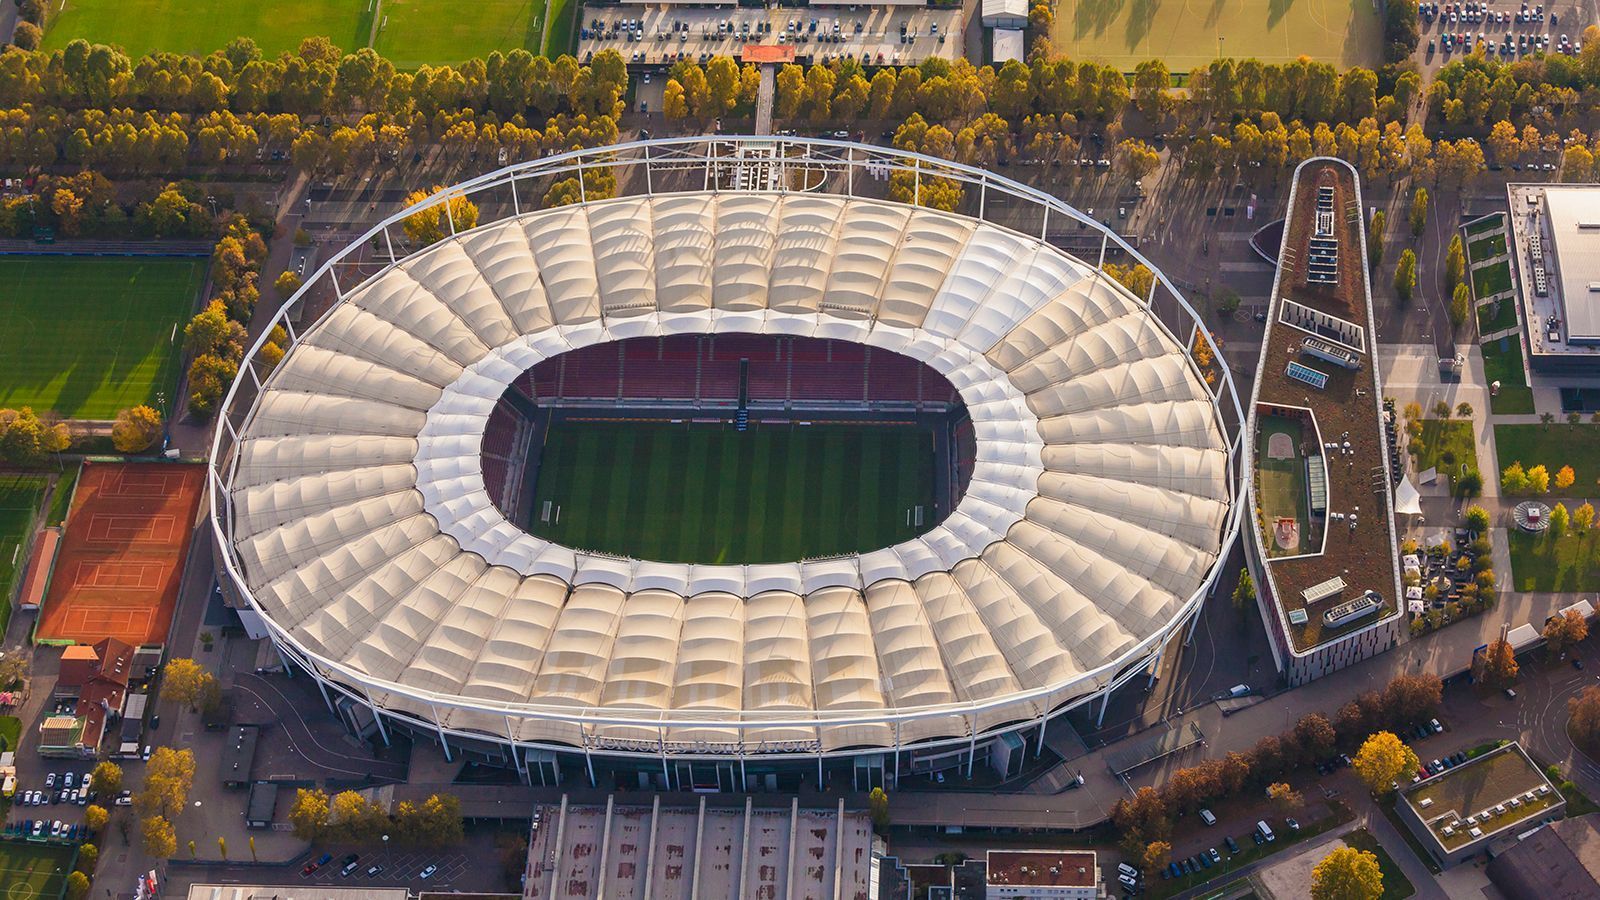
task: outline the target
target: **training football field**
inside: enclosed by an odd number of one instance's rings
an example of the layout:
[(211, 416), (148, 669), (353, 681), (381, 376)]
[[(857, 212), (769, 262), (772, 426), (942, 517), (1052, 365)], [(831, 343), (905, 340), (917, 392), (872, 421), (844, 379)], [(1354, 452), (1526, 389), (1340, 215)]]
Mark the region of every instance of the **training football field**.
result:
[(1060, 0), (1049, 36), (1055, 50), (1071, 58), (1109, 64), (1129, 73), (1143, 60), (1161, 58), (1172, 72), (1183, 73), (1202, 68), (1218, 57), (1253, 58), (1270, 63), (1290, 62), (1302, 55), (1342, 67), (1373, 65), (1381, 60), (1383, 23), (1372, 0)]
[(60, 896), (65, 888), (65, 882), (73, 863), (76, 851), (72, 846), (62, 843), (42, 843), (7, 841), (0, 843), (0, 900), (41, 900)]
[[(739, 433), (728, 426), (568, 421), (556, 424), (548, 433), (537, 478), (530, 532), (569, 546), (658, 561), (721, 564), (780, 562), (881, 548), (920, 534), (933, 526), (933, 433), (924, 427), (772, 426)], [(907, 523), (907, 511), (923, 506), (922, 526)], [(542, 521), (546, 501), (551, 504), (551, 522)]]
[(0, 256), (0, 397), (0, 409), (30, 406), (40, 413), (51, 410), (66, 418), (108, 419), (122, 408), (153, 401), (158, 391), (165, 391), (170, 399), (176, 388), (178, 354), (181, 348), (181, 323), (189, 316), (205, 275), (206, 260), (136, 257)]
[(324, 36), (347, 52), (366, 46), (370, 30), (369, 0), (254, 0), (246, 3), (206, 0), (51, 0), (53, 11), (44, 41), (44, 49), (57, 49), (76, 39), (119, 46), (135, 57), (158, 50), (203, 55), (223, 48), (237, 36), (252, 38), (267, 57), (297, 49), (305, 36)]

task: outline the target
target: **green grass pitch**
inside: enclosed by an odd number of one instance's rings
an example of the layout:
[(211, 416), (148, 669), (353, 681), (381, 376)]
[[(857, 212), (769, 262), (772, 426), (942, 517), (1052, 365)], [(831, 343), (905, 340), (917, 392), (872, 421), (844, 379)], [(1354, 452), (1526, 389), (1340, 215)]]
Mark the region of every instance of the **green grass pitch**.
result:
[(10, 605), (6, 601), (15, 589), (20, 570), (26, 563), (26, 553), (23, 546), (31, 531), (47, 482), (44, 476), (0, 473), (0, 630), (4, 629), (10, 613)]
[(0, 361), (0, 407), (30, 406), (41, 413), (49, 409), (67, 418), (112, 418), (120, 408), (153, 401), (158, 391), (175, 392), (180, 340), (173, 340), (173, 331), (191, 312), (207, 268), (204, 260), (136, 257), (0, 256)]
[(1130, 73), (1144, 59), (1161, 58), (1173, 72), (1188, 72), (1203, 67), (1218, 57), (1254, 58), (1271, 63), (1289, 62), (1301, 56), (1345, 67), (1376, 64), (1381, 57), (1381, 19), (1371, 0), (1096, 0), (1060, 0), (1049, 36), (1055, 49), (1073, 58), (1108, 64)]
[[(530, 528), (533, 533), (570, 546), (657, 561), (720, 564), (778, 562), (876, 549), (913, 537), (933, 526), (933, 436), (927, 428), (826, 426), (757, 428), (743, 433), (717, 427), (638, 423), (564, 422), (551, 429), (544, 446)], [(547, 499), (560, 508), (559, 524), (539, 522)], [(924, 522), (920, 528), (905, 522), (908, 508), (924, 506)]]
[[(210, 0), (64, 0), (52, 0), (52, 7), (57, 7), (45, 36), (44, 48), (57, 49), (78, 38), (120, 46), (134, 57), (155, 51), (203, 54), (222, 48), (239, 35), (254, 39), (266, 56), (295, 50), (306, 36), (325, 36), (346, 52), (366, 46), (370, 29), (369, 0), (255, 0), (245, 3)], [(450, 17), (471, 6), (451, 7)]]
[[(458, 64), (468, 59), (486, 56), (494, 50), (507, 51), (520, 48), (539, 54), (546, 13), (545, 0), (482, 0), (443, 8), (431, 0), (383, 0), (381, 7), (381, 24), (374, 48), (401, 69), (414, 69), (426, 64)], [(563, 48), (552, 47), (551, 54), (558, 54)]]
[(0, 900), (22, 899), (41, 900), (60, 896), (64, 890), (66, 877), (70, 873), (76, 851), (72, 846), (59, 843), (26, 843), (6, 840), (0, 843), (0, 887)]

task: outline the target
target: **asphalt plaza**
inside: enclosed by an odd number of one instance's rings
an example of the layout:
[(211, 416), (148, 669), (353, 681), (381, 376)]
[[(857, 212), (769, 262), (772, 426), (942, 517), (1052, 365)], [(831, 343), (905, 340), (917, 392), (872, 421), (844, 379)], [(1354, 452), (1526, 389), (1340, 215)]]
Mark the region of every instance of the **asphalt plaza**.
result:
[[(440, 885), (448, 885), (465, 875), (471, 859), (464, 853), (458, 852), (444, 854), (422, 850), (398, 849), (386, 849), (376, 851), (358, 851), (357, 869), (348, 876), (342, 876), (343, 860), (347, 854), (334, 853), (334, 859), (310, 875), (300, 874), (301, 880), (311, 883), (338, 886), (356, 886), (369, 880), (366, 871), (374, 865), (381, 866), (381, 872), (370, 880), (383, 885), (421, 883)], [(430, 865), (436, 865), (439, 869), (425, 882), (421, 882), (418, 875)], [(311, 859), (319, 858), (321, 854), (317, 853)]]

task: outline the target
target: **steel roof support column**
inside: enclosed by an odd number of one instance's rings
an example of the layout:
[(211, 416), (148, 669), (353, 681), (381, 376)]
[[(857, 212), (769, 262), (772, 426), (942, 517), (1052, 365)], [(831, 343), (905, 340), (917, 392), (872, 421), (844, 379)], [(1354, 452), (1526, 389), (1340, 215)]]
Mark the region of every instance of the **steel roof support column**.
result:
[(666, 747), (664, 728), (658, 726), (658, 733), (662, 767), (664, 777), (667, 783), (667, 789), (671, 790), (671, 782)]
[(397, 262), (397, 258), (394, 252), (391, 235), (387, 224), (382, 228), (389, 257), (388, 264), (392, 265)]
[[(1203, 602), (1196, 606), (1195, 612), (1192, 617), (1184, 642), (1186, 648), (1192, 644), (1193, 637), (1201, 617), (1201, 611), (1204, 605)], [(1216, 582), (1213, 580), (1213, 591)]]
[(514, 174), (509, 180), (509, 184), (511, 191), (513, 203), (514, 216), (521, 216), (519, 196), (516, 186), (516, 178)]
[(1102, 698), (1101, 708), (1096, 720), (1096, 728), (1100, 728), (1109, 705), (1109, 700), (1112, 693), (1112, 686), (1108, 684), (1104, 691)]
[(320, 673), (315, 673), (314, 677), (320, 692), (328, 708), (329, 712), (337, 717), (337, 712), (328, 693), (325, 680), (321, 677)]
[(1046, 695), (1045, 702), (1041, 710), (1039, 733), (1035, 751), (1035, 757), (1037, 758), (1041, 755), (1045, 737), (1049, 713), (1052, 705), (1053, 693)]
[(920, 159), (914, 160), (914, 188), (912, 202), (913, 206), (920, 206), (920, 170), (921, 166)]
[(977, 731), (975, 717), (969, 727), (970, 734), (969, 745), (969, 757), (967, 769), (967, 774), (968, 780), (972, 778), (974, 770)]
[(374, 717), (380, 736), (386, 747), (390, 746), (390, 738), (382, 720), (382, 716), (378, 708), (372, 699), (369, 691), (363, 686), (362, 693), (367, 704)]
[(1157, 679), (1161, 662), (1164, 654), (1166, 644), (1164, 641), (1152, 659), (1150, 667), (1150, 673), (1147, 682), (1147, 691), (1152, 688)]
[(519, 760), (518, 747), (510, 714), (505, 714), (504, 719), (506, 724), (508, 740), (513, 762), (516, 766), (522, 783), (531, 786), (531, 777), (526, 764), (526, 753), (524, 752)]
[(596, 787), (597, 785), (592, 759), (591, 751), (586, 740), (583, 747), (588, 776), (592, 787)]
[(456, 226), (454, 222), (450, 200), (448, 197), (443, 203), (452, 236), (456, 236)]
[(740, 781), (740, 788), (741, 792), (748, 791), (747, 783), (746, 760), (745, 754), (742, 745), (739, 751)]
[(985, 217), (986, 205), (987, 181), (987, 176), (980, 181), (980, 194), (978, 214), (979, 221), (987, 221)]
[(901, 721), (897, 719), (895, 723), (894, 754), (894, 765), (893, 769), (894, 783), (893, 789), (898, 790), (898, 782), (900, 763), (901, 735)]
[(646, 196), (653, 197), (653, 166), (651, 160), (650, 147), (647, 143), (644, 148), (645, 161), (643, 165), (645, 174), (646, 190)]
[(1103, 230), (1102, 235), (1102, 242), (1099, 252), (1099, 256), (1097, 264), (1097, 271), (1102, 271), (1109, 238), (1109, 232)]
[(446, 735), (440, 719), (438, 715), (436, 706), (430, 701), (429, 706), (430, 712), (447, 762), (453, 762), (453, 757), (447, 741)]

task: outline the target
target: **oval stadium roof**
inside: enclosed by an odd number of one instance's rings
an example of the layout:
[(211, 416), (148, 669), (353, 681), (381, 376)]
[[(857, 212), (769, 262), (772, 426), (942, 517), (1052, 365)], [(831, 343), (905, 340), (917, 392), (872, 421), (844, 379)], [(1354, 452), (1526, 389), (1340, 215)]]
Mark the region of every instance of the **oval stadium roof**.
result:
[[(621, 198), (530, 213), (468, 231), (408, 257), (344, 296), (280, 361), (239, 435), (229, 495), (232, 548), (245, 586), (274, 629), (341, 679), (358, 679), (376, 704), (450, 727), (530, 742), (616, 746), (659, 741), (847, 749), (954, 737), (1024, 719), (1105, 685), (1086, 679), (1171, 624), (1213, 569), (1232, 507), (1229, 446), (1204, 383), (1181, 346), (1132, 294), (1088, 265), (1034, 238), (966, 217), (865, 198), (760, 192), (704, 192)], [(948, 519), (918, 539), (858, 556), (780, 565), (720, 566), (668, 564), (584, 553), (534, 537), (505, 520), (484, 489), (479, 450), (488, 415), (510, 382), (540, 360), (586, 345), (644, 335), (711, 332), (805, 335), (855, 341), (919, 358), (957, 386), (977, 430), (977, 464), (966, 494)]]

